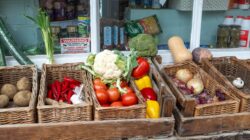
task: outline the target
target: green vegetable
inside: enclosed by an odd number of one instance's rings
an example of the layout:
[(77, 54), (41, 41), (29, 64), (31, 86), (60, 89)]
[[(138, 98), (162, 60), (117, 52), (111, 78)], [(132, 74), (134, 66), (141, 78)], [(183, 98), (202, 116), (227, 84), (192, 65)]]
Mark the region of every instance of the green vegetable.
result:
[(148, 57), (154, 56), (156, 55), (158, 50), (157, 49), (157, 42), (153, 36), (148, 34), (140, 34), (135, 37), (129, 40), (129, 45), (128, 45), (130, 49), (133, 49), (137, 51), (137, 55), (139, 56)]
[(50, 63), (53, 64), (54, 62), (54, 43), (51, 30), (50, 25), (49, 17), (46, 12), (41, 9), (39, 9), (38, 14), (35, 18), (34, 18), (27, 16), (25, 16), (34, 22), (34, 23), (38, 25), (40, 29), (42, 34), (42, 38), (43, 38), (46, 50), (46, 54), (48, 58)]
[[(132, 53), (127, 56), (118, 51), (115, 51), (105, 50), (95, 55), (92, 54), (88, 56), (86, 64), (82, 66), (82, 68), (88, 71), (94, 76), (98, 78), (101, 78), (102, 81), (107, 84), (120, 83), (121, 79), (125, 79), (125, 80), (129, 81), (131, 76), (132, 71), (137, 65), (136, 57), (137, 57), (136, 53), (132, 50), (131, 52)], [(121, 88), (119, 84), (117, 84), (118, 89), (122, 92), (126, 92)]]
[(6, 66), (6, 62), (5, 57), (4, 50), (3, 46), (0, 46), (0, 66)]
[(24, 54), (19, 48), (14, 40), (12, 36), (7, 29), (1, 17), (0, 20), (0, 41), (1, 43), (10, 53), (18, 62), (18, 63), (22, 65), (33, 64), (31, 60), (26, 56)]

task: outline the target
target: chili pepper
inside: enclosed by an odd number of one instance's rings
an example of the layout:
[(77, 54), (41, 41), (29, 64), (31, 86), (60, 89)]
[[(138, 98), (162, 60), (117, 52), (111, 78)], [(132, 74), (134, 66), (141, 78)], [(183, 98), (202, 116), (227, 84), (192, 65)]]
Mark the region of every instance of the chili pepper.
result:
[(153, 89), (154, 88), (144, 88), (140, 91), (142, 95), (143, 96), (145, 101), (150, 100), (157, 100), (157, 96)]
[(151, 100), (147, 100), (146, 103), (146, 113), (149, 118), (159, 118), (160, 116), (160, 107), (158, 102), (156, 101)]
[(78, 86), (82, 83), (74, 79), (68, 77), (64, 77), (64, 81), (68, 81), (69, 83), (73, 83)]
[(64, 91), (69, 88), (69, 82), (67, 81), (63, 81), (62, 84), (62, 91)]
[(76, 86), (80, 86), (73, 83), (71, 83), (69, 87), (71, 88), (69, 89), (75, 89)]
[(147, 75), (143, 76), (142, 78), (135, 80), (135, 83), (138, 89), (141, 90), (144, 88), (152, 88), (151, 80), (149, 76)]
[(57, 91), (55, 83), (50, 85), (52, 86), (51, 87), (54, 99), (57, 101), (59, 100), (58, 93), (57, 92), (59, 91)]
[(51, 88), (48, 92), (47, 97), (51, 99), (54, 99), (52, 90)]
[(55, 80), (54, 83), (56, 87), (58, 99), (60, 99), (61, 93), (61, 83), (57, 80)]
[(137, 60), (138, 66), (134, 68), (132, 72), (132, 76), (137, 79), (140, 78), (149, 73), (150, 67), (149, 63), (148, 63), (147, 59), (146, 59), (142, 57), (138, 57)]
[(70, 101), (71, 96), (75, 93), (71, 90), (70, 89), (67, 95), (67, 101), (70, 105), (71, 103), (71, 99)]

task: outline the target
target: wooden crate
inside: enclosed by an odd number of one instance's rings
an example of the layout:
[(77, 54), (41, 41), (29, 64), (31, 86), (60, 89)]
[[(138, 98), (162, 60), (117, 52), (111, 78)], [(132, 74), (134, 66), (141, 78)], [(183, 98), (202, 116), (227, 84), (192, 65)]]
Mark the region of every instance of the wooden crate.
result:
[[(214, 58), (211, 60), (203, 60), (202, 63), (202, 67), (209, 75), (215, 79), (220, 83), (224, 85), (227, 89), (231, 91), (232, 95), (235, 96), (240, 99), (240, 112), (248, 111), (249, 113), (250, 109), (250, 67), (249, 67), (244, 63), (243, 63), (235, 57), (217, 57), (219, 58)], [(241, 77), (245, 83), (244, 87), (242, 89), (238, 89), (232, 85), (232, 81), (237, 77)]]
[[(88, 91), (88, 84), (87, 77), (88, 77), (92, 76), (87, 71), (83, 70), (81, 70), (80, 65), (83, 63), (70, 63), (66, 64), (52, 64), (54, 65), (44, 64), (43, 66), (40, 85), (40, 89), (37, 108), (38, 110), (38, 119), (39, 123), (45, 123), (62, 122), (83, 121), (88, 121), (92, 120), (92, 101), (89, 95)], [(74, 104), (76, 105), (71, 104), (51, 105), (46, 105), (45, 103), (45, 99), (47, 96), (47, 89), (48, 85), (52, 83), (56, 80), (62, 81), (65, 76), (66, 76), (70, 77), (79, 81), (84, 85), (83, 89), (82, 94), (85, 98), (85, 103), (81, 104)]]
[(1, 108), (0, 111), (0, 125), (9, 124), (16, 124), (31, 123), (35, 123), (36, 121), (36, 112), (37, 92), (38, 89), (37, 84), (38, 80), (37, 73), (37, 69), (35, 66), (31, 65), (32, 66), (22, 66), (4, 67), (0, 67), (0, 86), (1, 88), (4, 84), (9, 83), (15, 85), (19, 79), (23, 77), (27, 77), (30, 81), (32, 85), (32, 93), (31, 98), (29, 104), (29, 106), (25, 107), (19, 107), (14, 105), (8, 104), (12, 107), (6, 108)]
[[(231, 95), (228, 90), (221, 85), (217, 82), (204, 71), (195, 64), (191, 62), (186, 62), (184, 63), (172, 65), (162, 67), (162, 74), (173, 93), (176, 96), (177, 100), (177, 104), (185, 116), (198, 116), (211, 115), (215, 115), (229, 113), (237, 113), (239, 109), (239, 103), (238, 99)], [(203, 82), (204, 86), (210, 95), (214, 96), (216, 90), (221, 90), (226, 96), (226, 100), (224, 101), (207, 104), (196, 105), (196, 102), (194, 98), (189, 95), (184, 95), (178, 88), (175, 84), (171, 77), (171, 75), (175, 75), (175, 74), (179, 69), (183, 69), (184, 68), (188, 69), (194, 74), (199, 74), (200, 77)]]
[(224, 132), (241, 131), (250, 129), (250, 114), (249, 112), (245, 112), (232, 114), (226, 114), (207, 116), (188, 117), (184, 117), (180, 111), (176, 108), (175, 107), (174, 114), (176, 120), (176, 124), (175, 125), (178, 135), (183, 136), (205, 135), (212, 134), (220, 134)]

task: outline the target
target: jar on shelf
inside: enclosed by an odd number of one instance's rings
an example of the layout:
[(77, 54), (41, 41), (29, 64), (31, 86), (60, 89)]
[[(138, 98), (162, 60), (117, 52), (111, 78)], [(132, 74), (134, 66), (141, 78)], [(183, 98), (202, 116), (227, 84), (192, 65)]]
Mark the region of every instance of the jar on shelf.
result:
[(221, 25), (218, 26), (217, 35), (217, 45), (216, 43), (217, 48), (227, 48), (229, 39), (230, 37), (230, 26), (221, 24)]
[(230, 48), (234, 48), (239, 47), (240, 40), (240, 36), (241, 26), (237, 25), (231, 25), (230, 28), (230, 40), (228, 46)]
[(67, 26), (68, 37), (72, 38), (70, 37), (74, 38), (72, 37), (78, 37), (77, 28), (77, 26)]
[(68, 4), (66, 8), (66, 16), (68, 20), (70, 20), (75, 19), (76, 15), (75, 17), (75, 9), (74, 5)]
[(51, 29), (53, 40), (56, 46), (56, 44), (59, 44), (59, 35), (61, 28), (60, 26), (51, 26)]
[(55, 20), (59, 21), (64, 20), (66, 20), (66, 4), (65, 0), (55, 0), (54, 3), (54, 14)]

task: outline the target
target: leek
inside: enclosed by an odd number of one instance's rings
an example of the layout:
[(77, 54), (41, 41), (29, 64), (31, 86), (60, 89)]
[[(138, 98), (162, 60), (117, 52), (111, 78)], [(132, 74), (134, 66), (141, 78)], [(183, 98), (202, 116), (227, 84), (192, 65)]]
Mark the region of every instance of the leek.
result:
[(50, 25), (49, 17), (45, 11), (41, 9), (39, 9), (37, 16), (34, 18), (27, 16), (26, 17), (33, 21), (36, 25), (40, 28), (42, 36), (45, 46), (46, 54), (49, 60), (49, 63), (52, 64), (54, 63), (54, 44), (51, 30)]

